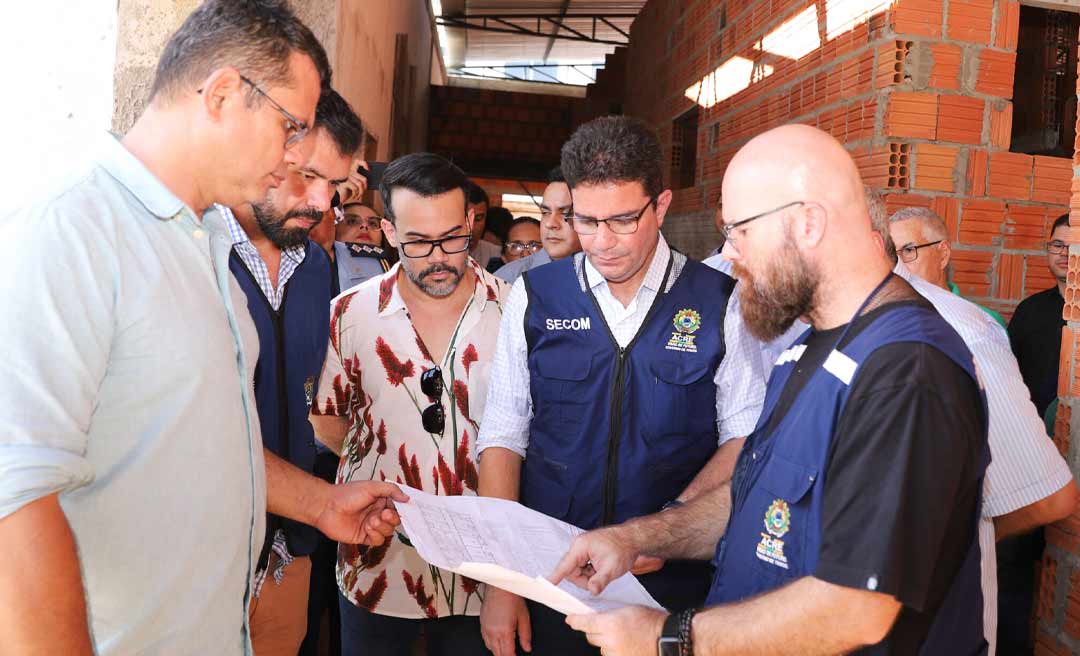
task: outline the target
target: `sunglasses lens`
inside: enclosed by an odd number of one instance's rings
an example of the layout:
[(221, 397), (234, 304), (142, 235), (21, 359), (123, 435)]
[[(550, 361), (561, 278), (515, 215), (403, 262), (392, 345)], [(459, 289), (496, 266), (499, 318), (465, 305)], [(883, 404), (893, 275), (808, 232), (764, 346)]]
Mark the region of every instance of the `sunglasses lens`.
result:
[(436, 399), (442, 396), (443, 388), (443, 381), (440, 368), (436, 367), (423, 372), (420, 381), (421, 391), (430, 398)]
[(441, 401), (431, 405), (424, 410), (422, 414), (422, 423), (425, 431), (441, 435), (444, 431), (445, 425), (445, 413)]

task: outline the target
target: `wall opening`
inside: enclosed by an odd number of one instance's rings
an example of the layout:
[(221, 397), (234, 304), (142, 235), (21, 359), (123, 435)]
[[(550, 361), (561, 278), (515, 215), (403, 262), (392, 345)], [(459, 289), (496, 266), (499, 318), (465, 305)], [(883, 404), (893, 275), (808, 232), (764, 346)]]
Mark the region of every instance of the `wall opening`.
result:
[(695, 105), (692, 109), (673, 120), (672, 139), (671, 172), (672, 188), (679, 189), (693, 187), (696, 182), (696, 168), (699, 115), (699, 106)]
[(1010, 151), (1021, 153), (1071, 158), (1074, 152), (1076, 123), (1076, 91), (1078, 34), (1080, 30), (1080, 15), (1069, 12), (1022, 6), (1020, 10), (1019, 33), (1013, 94), (1013, 116)]

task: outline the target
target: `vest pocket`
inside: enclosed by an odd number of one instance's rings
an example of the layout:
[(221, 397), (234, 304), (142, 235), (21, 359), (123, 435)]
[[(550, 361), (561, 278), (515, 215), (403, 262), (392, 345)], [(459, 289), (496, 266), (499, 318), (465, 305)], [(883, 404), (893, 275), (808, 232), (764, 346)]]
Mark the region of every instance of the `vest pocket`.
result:
[(748, 510), (761, 518), (758, 525), (759, 535), (755, 555), (760, 571), (775, 579), (786, 580), (800, 577), (807, 574), (810, 560), (806, 552), (808, 532), (820, 530), (812, 514), (811, 503), (814, 495), (809, 494), (818, 480), (817, 471), (787, 460), (777, 455), (770, 455), (751, 494)]
[(571, 499), (570, 492), (573, 488), (567, 479), (568, 469), (566, 464), (548, 458), (538, 450), (529, 447), (524, 464), (524, 473), (523, 488), (525, 493), (523, 499), (527, 506), (546, 515), (562, 519), (566, 518)]
[(576, 438), (585, 421), (589, 409), (596, 404), (596, 392), (588, 380), (592, 362), (590, 358), (554, 357), (536, 358), (536, 380), (532, 381), (534, 418), (541, 426), (551, 426), (554, 430), (546, 431), (551, 438), (558, 440), (561, 435), (570, 443)]
[[(696, 447), (690, 454), (684, 450), (699, 441), (703, 450), (708, 457), (716, 449), (715, 412), (716, 391), (712, 379), (712, 372), (707, 363), (664, 360), (655, 360), (650, 363), (652, 393), (644, 404), (649, 410), (643, 433), (651, 449), (656, 450), (661, 462), (673, 459), (668, 465), (685, 463), (698, 455)], [(708, 440), (700, 439), (707, 434)]]

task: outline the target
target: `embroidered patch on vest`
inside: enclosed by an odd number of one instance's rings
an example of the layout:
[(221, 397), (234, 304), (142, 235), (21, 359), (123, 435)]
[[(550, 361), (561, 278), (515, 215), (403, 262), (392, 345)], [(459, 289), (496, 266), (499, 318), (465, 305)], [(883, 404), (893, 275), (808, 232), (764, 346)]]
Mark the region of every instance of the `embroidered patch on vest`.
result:
[(761, 533), (761, 539), (756, 548), (756, 555), (760, 560), (788, 570), (788, 562), (784, 553), (784, 541), (780, 539), (790, 530), (790, 510), (787, 502), (782, 499), (775, 499), (766, 511), (764, 523), (767, 532)]
[(314, 376), (308, 376), (305, 381), (304, 388), (305, 397), (307, 406), (310, 408), (313, 402), (314, 386)]
[(676, 331), (672, 335), (664, 349), (675, 351), (691, 353), (697, 353), (697, 347), (694, 341), (696, 337), (692, 334), (699, 329), (701, 322), (700, 314), (692, 309), (682, 309), (675, 314), (673, 321)]
[(779, 366), (789, 362), (796, 362), (800, 359), (807, 348), (805, 344), (794, 346), (783, 351), (777, 359), (774, 366)]

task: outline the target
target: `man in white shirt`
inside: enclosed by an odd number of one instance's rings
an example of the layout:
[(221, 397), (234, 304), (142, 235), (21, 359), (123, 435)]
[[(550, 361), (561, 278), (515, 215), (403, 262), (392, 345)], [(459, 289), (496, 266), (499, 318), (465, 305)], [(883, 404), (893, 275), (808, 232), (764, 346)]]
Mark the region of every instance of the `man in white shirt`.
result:
[[(660, 231), (672, 194), (662, 186), (661, 150), (654, 132), (642, 122), (624, 117), (604, 117), (583, 125), (562, 148), (562, 169), (573, 197), (573, 227), (585, 252), (526, 272), (515, 284), (507, 300), (493, 366), (489, 396), (479, 438), (481, 494), (517, 500), (534, 509), (587, 529), (655, 511), (684, 499), (692, 479), (703, 488), (715, 461), (729, 458), (727, 442), (750, 433), (760, 412), (764, 389), (758, 355), (725, 311), (733, 280), (671, 250)], [(581, 635), (571, 631), (560, 614), (489, 586), (480, 618), (486, 645), (498, 656), (514, 655), (516, 636), (524, 649), (543, 654), (596, 654)], [(662, 603), (681, 608), (700, 604), (711, 578), (709, 564), (682, 562), (641, 564), (642, 582)]]

